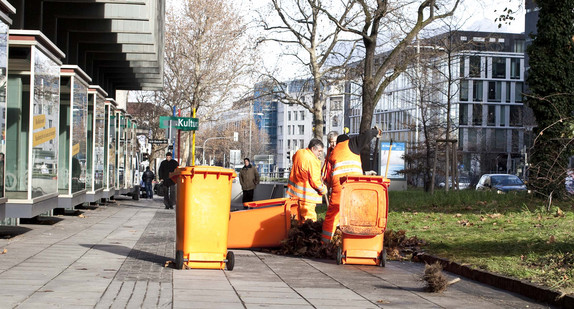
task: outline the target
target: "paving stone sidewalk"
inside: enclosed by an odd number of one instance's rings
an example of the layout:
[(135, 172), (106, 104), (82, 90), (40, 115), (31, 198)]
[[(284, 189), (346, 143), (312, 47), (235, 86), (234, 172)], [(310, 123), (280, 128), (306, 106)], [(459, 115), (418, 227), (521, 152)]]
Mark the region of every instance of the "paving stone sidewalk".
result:
[[(135, 201), (125, 198), (114, 203), (83, 211), (82, 216), (58, 216), (54, 225), (22, 225), (18, 227), (0, 227), (0, 251), (7, 250), (0, 257), (0, 308), (550, 308), (523, 297), (464, 279), (452, 286), (443, 295), (424, 292), (420, 279), (424, 266), (416, 263), (390, 261), (385, 268), (371, 266), (339, 265), (330, 260), (316, 260), (282, 256), (247, 250), (234, 250), (236, 262), (234, 271), (206, 270), (176, 270), (164, 266), (166, 261), (173, 260), (175, 241), (175, 215), (173, 210), (164, 210), (160, 199)], [(2, 235), (22, 233), (10, 238), (1, 238)]]

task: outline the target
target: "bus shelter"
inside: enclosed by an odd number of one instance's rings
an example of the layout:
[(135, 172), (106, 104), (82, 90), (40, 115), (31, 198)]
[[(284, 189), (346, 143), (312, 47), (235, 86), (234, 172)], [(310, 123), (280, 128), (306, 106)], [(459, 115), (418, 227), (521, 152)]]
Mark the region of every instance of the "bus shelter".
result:
[[(60, 70), (60, 108), (59, 131), (59, 161), (58, 176), (59, 208), (73, 209), (77, 205), (83, 204), (86, 200), (87, 151), (88, 97), (88, 86), (91, 80), (78, 66), (72, 65), (63, 65)], [(42, 168), (41, 173), (46, 172)]]
[(104, 145), (104, 178), (102, 199), (110, 199), (115, 195), (116, 163), (116, 111), (117, 105), (114, 99), (108, 97), (105, 101), (104, 136), (105, 140)]
[[(2, 133), (0, 137), (0, 224), (12, 224), (12, 219), (6, 219), (5, 215), (6, 211), (5, 206), (7, 199), (5, 195), (5, 166), (6, 144), (5, 134), (6, 126), (6, 87), (0, 87), (0, 129)], [(12, 21), (8, 16), (15, 13), (15, 9), (11, 4), (4, 0), (0, 0), (0, 84), (6, 85), (8, 64), (8, 35), (9, 27)]]
[(6, 139), (6, 151), (5, 162), (6, 180), (5, 185), (7, 201), (6, 206), (6, 217), (19, 218), (30, 218), (58, 207), (58, 132), (60, 100), (60, 65), (64, 54), (39, 31), (17, 30), (9, 30), (9, 52), (7, 90)]
[(127, 122), (125, 110), (121, 109), (117, 109), (115, 113), (116, 131), (116, 151), (115, 149), (116, 157), (116, 164), (117, 172), (115, 176), (115, 187), (116, 195), (126, 194), (128, 190), (125, 185), (125, 174), (126, 160), (125, 156), (126, 150), (126, 122)]
[(104, 185), (104, 167), (106, 166), (105, 153), (105, 137), (106, 109), (105, 100), (107, 93), (100, 86), (90, 85), (88, 89), (88, 109), (87, 142), (86, 191), (86, 202), (90, 203), (97, 202), (103, 197)]

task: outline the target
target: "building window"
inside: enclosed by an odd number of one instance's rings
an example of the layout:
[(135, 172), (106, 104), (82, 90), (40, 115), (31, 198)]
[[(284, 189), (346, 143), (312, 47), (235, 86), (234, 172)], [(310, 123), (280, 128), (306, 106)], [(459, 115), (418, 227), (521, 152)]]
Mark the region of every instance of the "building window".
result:
[(465, 75), (465, 60), (464, 56), (462, 56), (460, 57), (459, 70), (459, 77), (464, 77)]
[(469, 76), (472, 77), (480, 77), (481, 75), (481, 57), (479, 56), (470, 56), (469, 59)]
[(292, 133), (291, 127), (293, 126), (289, 125), (288, 126), (288, 135), (291, 135)]
[(287, 116), (288, 114), (288, 121), (291, 121), (291, 113), (289, 110)]
[(507, 106), (500, 106), (500, 116), (499, 125), (504, 127), (505, 125), (506, 127), (506, 112)]
[(297, 111), (294, 111), (293, 113), (294, 121), (297, 121), (298, 119), (298, 115)]
[(287, 142), (287, 149), (290, 150), (291, 150), (291, 140), (288, 139)]
[[(339, 126), (338, 116), (335, 115), (332, 119), (332, 127), (334, 127), (334, 128)], [(380, 117), (380, 113), (379, 115), (376, 115)]]
[(303, 122), (305, 119), (305, 111), (300, 111), (300, 118)]
[(495, 118), (496, 112), (495, 113), (496, 107), (495, 105), (488, 105), (487, 124), (487, 126), (495, 126), (496, 124)]
[(299, 141), (300, 148), (305, 148), (304, 141), (305, 140), (301, 139)]
[(515, 102), (519, 103), (522, 102), (523, 102), (523, 83), (521, 82), (516, 82), (515, 85)]
[(520, 58), (511, 58), (510, 69), (510, 78), (513, 79), (520, 79)]
[(460, 101), (468, 101), (469, 83), (469, 81), (467, 80), (462, 80), (460, 83)]
[(303, 135), (304, 133), (304, 125), (300, 125), (298, 126), (299, 128), (299, 134)]
[(488, 82), (488, 101), (495, 102), (501, 102), (501, 82)]
[(492, 60), (492, 77), (495, 78), (505, 78), (506, 76), (506, 59), (501, 57), (493, 57)]
[(525, 44), (525, 40), (515, 40), (514, 43), (514, 52), (519, 53), (524, 53), (525, 51), (525, 47), (524, 49)]
[(506, 82), (506, 94), (505, 99), (504, 101), (508, 103), (511, 102), (511, 84), (510, 82)]
[(495, 132), (495, 150), (502, 151), (506, 150), (505, 149), (506, 143), (506, 134), (507, 130), (503, 129), (496, 129)]
[(460, 104), (459, 107), (459, 124), (462, 125), (468, 125), (468, 104)]
[(482, 104), (473, 104), (473, 125), (478, 125), (478, 126), (482, 125)]
[(473, 81), (473, 101), (483, 102), (483, 81)]
[(521, 126), (522, 124), (522, 106), (510, 106), (510, 121), (509, 125), (512, 126)]

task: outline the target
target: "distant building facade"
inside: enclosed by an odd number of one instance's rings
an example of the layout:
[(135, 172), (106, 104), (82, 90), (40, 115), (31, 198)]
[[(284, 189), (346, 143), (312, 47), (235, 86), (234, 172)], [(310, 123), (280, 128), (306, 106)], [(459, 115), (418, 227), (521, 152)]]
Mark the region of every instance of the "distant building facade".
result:
[[(461, 162), (458, 167), (460, 173), (478, 177), (481, 173), (496, 172), (516, 174), (521, 173), (524, 160), (524, 149), (530, 139), (532, 118), (524, 108), (524, 70), (525, 38), (523, 34), (453, 31), (423, 40), (412, 46), (412, 50), (419, 50), (418, 60), (387, 87), (375, 109), (373, 123), (385, 132), (385, 138), (406, 142), (410, 151), (424, 142), (423, 125), (435, 124), (439, 131), (434, 134), (440, 136), (446, 128), (447, 111), (445, 107), (449, 99), (451, 103), (450, 115), (451, 123), (450, 139), (456, 139)], [(358, 133), (361, 115), (360, 85), (351, 83), (349, 119), (351, 134)], [(450, 39), (450, 50), (436, 43), (446, 36)]]

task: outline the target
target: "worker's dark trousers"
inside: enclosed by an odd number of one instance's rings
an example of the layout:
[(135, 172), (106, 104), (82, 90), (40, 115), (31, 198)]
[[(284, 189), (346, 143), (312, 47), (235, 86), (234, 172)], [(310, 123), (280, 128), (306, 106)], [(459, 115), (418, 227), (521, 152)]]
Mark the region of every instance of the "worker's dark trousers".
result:
[(167, 186), (164, 195), (164, 204), (166, 209), (173, 209), (175, 204), (176, 192), (176, 186), (174, 185), (172, 185), (168, 187)]

